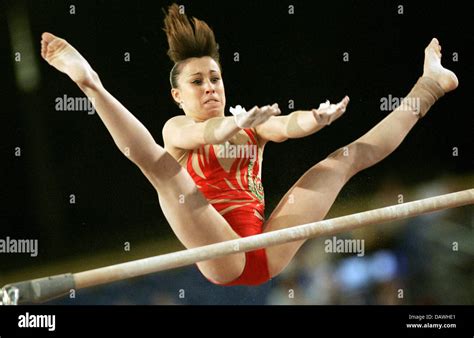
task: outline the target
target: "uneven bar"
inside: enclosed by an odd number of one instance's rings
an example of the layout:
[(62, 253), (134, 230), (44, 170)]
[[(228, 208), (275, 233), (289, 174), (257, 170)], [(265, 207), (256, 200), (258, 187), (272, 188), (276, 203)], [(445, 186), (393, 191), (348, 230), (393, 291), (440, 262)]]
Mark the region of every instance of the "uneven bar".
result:
[[(372, 210), (335, 218), (306, 224), (276, 231), (200, 247), (109, 266), (72, 274), (74, 281), (73, 285), (76, 290), (89, 287), (185, 266), (231, 254), (249, 251), (299, 240), (331, 235), (374, 224), (378, 224), (412, 217), (431, 212), (474, 204), (474, 188), (462, 191)], [(42, 302), (62, 295), (68, 292), (72, 287), (70, 275), (66, 274), (67, 278), (62, 278), (66, 283), (59, 283), (57, 278), (46, 277), (29, 281), (10, 284), (3, 288), (3, 294), (11, 294), (11, 287), (22, 286), (20, 290), (19, 302)], [(36, 292), (28, 292), (22, 295), (21, 290), (25, 290), (24, 284), (34, 282)], [(49, 287), (48, 281), (54, 281), (54, 287)], [(44, 290), (36, 290), (41, 287)]]

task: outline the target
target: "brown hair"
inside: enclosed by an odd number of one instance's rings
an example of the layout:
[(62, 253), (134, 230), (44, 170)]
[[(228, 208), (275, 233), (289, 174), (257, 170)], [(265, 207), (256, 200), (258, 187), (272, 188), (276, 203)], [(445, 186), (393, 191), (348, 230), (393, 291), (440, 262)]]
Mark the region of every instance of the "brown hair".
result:
[(168, 14), (164, 11), (166, 15), (164, 22), (165, 27), (163, 29), (166, 33), (169, 46), (168, 55), (174, 63), (174, 65), (170, 73), (170, 83), (173, 89), (178, 87), (177, 79), (182, 69), (181, 65), (188, 59), (194, 57), (199, 57), (208, 56), (214, 59), (218, 64), (220, 69), (218, 46), (215, 40), (214, 34), (212, 30), (205, 22), (193, 17), (191, 22), (184, 13), (180, 13), (180, 8), (175, 3), (168, 7)]

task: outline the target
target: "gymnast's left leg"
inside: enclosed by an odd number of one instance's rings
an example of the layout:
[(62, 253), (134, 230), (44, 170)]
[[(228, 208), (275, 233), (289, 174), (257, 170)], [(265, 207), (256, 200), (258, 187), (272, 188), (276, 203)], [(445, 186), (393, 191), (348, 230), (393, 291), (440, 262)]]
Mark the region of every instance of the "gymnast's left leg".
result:
[[(455, 74), (441, 65), (441, 48), (437, 40), (433, 39), (425, 50), (425, 58), (423, 75), (399, 107), (392, 112), (367, 133), (349, 145), (334, 152), (325, 159), (308, 170), (285, 195), (264, 225), (264, 232), (268, 232), (321, 220), (325, 217), (343, 186), (358, 172), (375, 164), (387, 156), (397, 148), (415, 124), (441, 96), (457, 87), (458, 83)], [(303, 240), (266, 248), (270, 276), (275, 277), (287, 266), (298, 250), (305, 241)]]

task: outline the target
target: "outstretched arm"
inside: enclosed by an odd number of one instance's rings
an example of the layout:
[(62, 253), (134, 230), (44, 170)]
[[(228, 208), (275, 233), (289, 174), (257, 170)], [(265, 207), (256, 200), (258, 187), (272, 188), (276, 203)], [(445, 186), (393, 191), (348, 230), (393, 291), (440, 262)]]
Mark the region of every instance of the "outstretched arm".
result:
[(42, 47), (41, 54), (44, 59), (51, 65), (62, 72), (67, 74), (80, 88), (92, 102), (98, 114), (113, 138), (117, 146), (128, 158), (142, 169), (152, 166), (162, 153), (149, 131), (144, 127), (142, 123), (136, 118), (116, 99), (104, 88), (97, 74), (79, 52), (65, 40), (48, 33), (43, 33), (41, 43)]
[(190, 150), (205, 144), (216, 144), (223, 143), (237, 133), (240, 129), (237, 125), (232, 117), (218, 117), (212, 118), (203, 122), (197, 122), (188, 116), (180, 115), (181, 116), (176, 116), (167, 121), (167, 122), (163, 128), (163, 137), (166, 147), (171, 147)]
[(312, 134), (318, 131), (338, 118), (344, 113), (350, 98), (346, 97), (337, 104), (331, 104), (328, 102), (320, 105), (319, 108), (307, 111), (295, 111), (286, 116), (272, 117), (266, 122), (256, 127), (256, 130), (260, 138), (264, 141), (282, 142), (290, 138), (301, 138)]
[(197, 122), (187, 116), (177, 116), (168, 120), (163, 129), (163, 138), (167, 147), (190, 150), (205, 144), (220, 144), (225, 142), (238, 132), (241, 128), (253, 128), (264, 123), (270, 119), (281, 113), (277, 104), (260, 107), (256, 106), (248, 111), (243, 110), (240, 106), (239, 114), (232, 117), (215, 117), (202, 122)]

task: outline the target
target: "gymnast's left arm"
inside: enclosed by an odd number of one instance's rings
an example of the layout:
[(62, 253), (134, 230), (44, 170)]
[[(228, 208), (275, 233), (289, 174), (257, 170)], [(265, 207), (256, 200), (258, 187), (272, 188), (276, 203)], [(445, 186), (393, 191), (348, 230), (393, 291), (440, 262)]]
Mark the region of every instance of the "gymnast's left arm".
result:
[(274, 116), (264, 123), (256, 127), (257, 134), (265, 141), (282, 142), (290, 138), (301, 138), (312, 134), (318, 131), (338, 118), (344, 113), (349, 102), (349, 97), (345, 96), (338, 104), (332, 104), (327, 101), (320, 105), (318, 109), (306, 110), (301, 110), (295, 111), (285, 116)]

